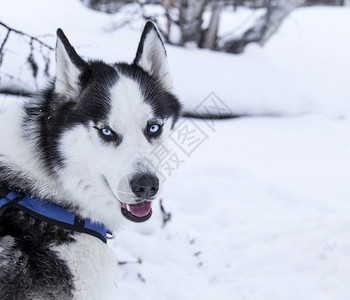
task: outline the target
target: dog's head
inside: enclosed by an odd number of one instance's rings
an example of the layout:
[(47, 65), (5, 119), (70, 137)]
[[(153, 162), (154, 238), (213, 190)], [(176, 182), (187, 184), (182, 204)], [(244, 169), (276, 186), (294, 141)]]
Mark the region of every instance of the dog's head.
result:
[(152, 215), (151, 203), (159, 194), (161, 183), (156, 165), (152, 162), (151, 155), (158, 147), (166, 145), (166, 141), (180, 114), (181, 105), (172, 92), (172, 83), (169, 75), (165, 47), (154, 25), (149, 21), (143, 31), (134, 62), (130, 64), (121, 63), (109, 65), (99, 61), (86, 61), (81, 58), (70, 44), (63, 32), (59, 28), (56, 50), (57, 71), (52, 90), (47, 93), (46, 98), (49, 108), (43, 121), (42, 148), (46, 164), (66, 193), (72, 196), (73, 205), (79, 207), (83, 215), (104, 223), (113, 230), (123, 214), (127, 219), (137, 222), (145, 221)]

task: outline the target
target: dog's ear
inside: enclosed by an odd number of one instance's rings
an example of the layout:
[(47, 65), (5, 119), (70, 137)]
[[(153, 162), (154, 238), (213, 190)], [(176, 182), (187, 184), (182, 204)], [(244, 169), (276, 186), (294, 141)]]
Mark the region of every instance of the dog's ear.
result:
[(79, 91), (78, 87), (79, 85), (79, 79), (80, 75), (86, 66), (86, 62), (79, 56), (69, 42), (67, 38), (61, 29), (58, 29), (57, 32), (56, 55), (56, 71), (55, 88), (55, 92), (73, 98), (76, 96)]
[(172, 88), (172, 82), (171, 78), (169, 74), (166, 51), (162, 40), (155, 26), (152, 22), (148, 21), (145, 26), (138, 47), (137, 53), (134, 62), (137, 65), (160, 81), (160, 82), (165, 88), (170, 89)]

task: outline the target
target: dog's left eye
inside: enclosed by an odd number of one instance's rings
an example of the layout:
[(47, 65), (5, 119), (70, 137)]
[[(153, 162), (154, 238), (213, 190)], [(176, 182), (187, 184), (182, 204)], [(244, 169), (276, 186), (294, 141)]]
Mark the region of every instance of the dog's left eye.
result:
[(147, 125), (146, 132), (145, 132), (147, 137), (150, 138), (155, 138), (161, 135), (162, 131), (162, 125), (153, 123), (151, 123)]
[(158, 124), (154, 124), (150, 126), (149, 129), (150, 133), (155, 133), (159, 131), (160, 127)]

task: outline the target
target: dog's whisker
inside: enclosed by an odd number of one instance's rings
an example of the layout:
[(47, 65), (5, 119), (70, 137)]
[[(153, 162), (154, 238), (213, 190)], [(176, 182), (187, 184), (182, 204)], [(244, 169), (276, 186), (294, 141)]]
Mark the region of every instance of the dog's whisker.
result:
[(134, 194), (133, 193), (120, 190), (117, 190), (118, 193), (121, 193), (127, 195), (133, 196)]

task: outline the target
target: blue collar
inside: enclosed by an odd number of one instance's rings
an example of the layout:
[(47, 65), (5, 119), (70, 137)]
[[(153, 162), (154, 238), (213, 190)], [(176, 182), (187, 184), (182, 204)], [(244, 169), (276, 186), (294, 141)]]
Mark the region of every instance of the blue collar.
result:
[(105, 243), (107, 242), (106, 227), (99, 223), (92, 222), (89, 218), (83, 219), (77, 216), (72, 212), (52, 203), (46, 202), (33, 197), (27, 193), (13, 191), (7, 191), (7, 192), (0, 196), (0, 216), (8, 207), (14, 207), (27, 213), (33, 217), (66, 229), (89, 234), (98, 238)]

